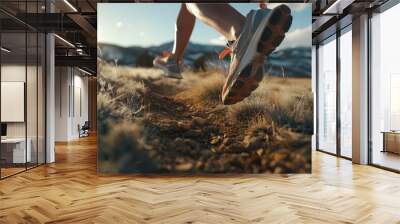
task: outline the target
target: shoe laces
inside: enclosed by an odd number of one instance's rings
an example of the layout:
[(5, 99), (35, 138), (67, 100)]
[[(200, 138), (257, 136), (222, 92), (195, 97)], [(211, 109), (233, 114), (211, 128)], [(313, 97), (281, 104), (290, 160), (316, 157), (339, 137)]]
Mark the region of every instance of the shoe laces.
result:
[(176, 59), (174, 55), (171, 52), (167, 51), (163, 51), (162, 53), (162, 57), (165, 58), (167, 58), (167, 62), (168, 61), (172, 60), (173, 63), (179, 65), (183, 64), (180, 62), (182, 61), (178, 61), (174, 60)]
[(232, 49), (235, 42), (236, 41), (228, 41), (226, 44), (225, 48), (219, 53), (219, 59), (222, 60), (228, 55), (232, 53)]
[[(225, 47), (219, 54), (219, 59), (222, 60), (227, 56), (227, 55), (232, 53), (232, 48), (233, 42), (228, 41), (228, 42)], [(259, 4), (260, 9), (264, 9), (267, 8), (267, 5), (265, 1), (261, 1)]]
[(171, 52), (167, 51), (163, 51), (162, 54), (163, 57), (169, 57), (173, 54)]
[(227, 55), (232, 53), (232, 51), (230, 47), (225, 47), (219, 54), (219, 59), (222, 60), (227, 56)]

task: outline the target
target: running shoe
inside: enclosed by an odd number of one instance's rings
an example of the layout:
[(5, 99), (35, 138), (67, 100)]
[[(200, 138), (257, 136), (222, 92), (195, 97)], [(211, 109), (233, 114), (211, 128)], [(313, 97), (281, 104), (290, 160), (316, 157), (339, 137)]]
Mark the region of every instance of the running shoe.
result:
[(171, 53), (167, 52), (163, 52), (163, 56), (157, 56), (153, 61), (153, 65), (158, 68), (164, 71), (166, 77), (170, 78), (181, 79), (183, 78), (181, 74), (182, 70), (182, 65), (176, 62), (175, 58), (173, 57)]
[(251, 10), (246, 17), (246, 21), (241, 34), (238, 39), (231, 47), (232, 55), (228, 75), (222, 90), (222, 102), (227, 105), (236, 103), (247, 97), (257, 88), (259, 83), (263, 79), (265, 57), (271, 53), (280, 45), (291, 25), (292, 21), (291, 11), (288, 6), (282, 4), (272, 9), (267, 9)]

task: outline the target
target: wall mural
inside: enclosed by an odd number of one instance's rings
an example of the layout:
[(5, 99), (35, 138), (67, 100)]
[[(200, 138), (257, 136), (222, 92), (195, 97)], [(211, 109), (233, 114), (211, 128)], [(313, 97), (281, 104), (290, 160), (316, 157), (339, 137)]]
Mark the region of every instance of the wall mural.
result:
[(311, 136), (313, 132), (313, 96), (311, 90), (311, 4), (305, 3), (282, 4), (276, 3), (225, 3), (221, 4), (177, 3), (160, 4), (152, 3), (98, 3), (98, 172), (105, 173), (202, 174), (207, 173), (311, 173)]

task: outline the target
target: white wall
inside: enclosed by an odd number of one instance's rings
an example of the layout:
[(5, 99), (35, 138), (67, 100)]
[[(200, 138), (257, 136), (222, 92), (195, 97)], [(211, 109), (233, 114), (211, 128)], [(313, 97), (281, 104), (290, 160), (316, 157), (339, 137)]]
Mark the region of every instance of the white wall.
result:
[(74, 99), (74, 106), (72, 109), (72, 114), (71, 127), (72, 127), (71, 131), (71, 135), (75, 138), (79, 137), (78, 128), (78, 124), (82, 126), (86, 120), (87, 122), (88, 120), (88, 78), (80, 75), (83, 73), (79, 73), (79, 75), (76, 75), (76, 71), (75, 69), (74, 81), (73, 83), (74, 89), (72, 98)]
[[(88, 119), (88, 78), (84, 76), (84, 74), (75, 68), (67, 67), (56, 67), (56, 76), (55, 107), (55, 141), (67, 141), (79, 138), (78, 125), (83, 125)], [(81, 114), (80, 111), (79, 105), (81, 105)]]
[[(25, 75), (26, 73), (25, 68), (26, 70), (25, 65), (2, 65), (1, 68), (1, 81), (14, 81), (25, 82)], [(23, 122), (15, 122), (11, 123), (7, 123), (7, 137), (25, 137), (25, 123)], [(6, 110), (8, 108), (1, 108), (2, 110)]]
[[(39, 158), (39, 163), (44, 163), (44, 152), (45, 148), (44, 135), (45, 134), (44, 127), (45, 123), (44, 118), (44, 94), (45, 90), (43, 89), (44, 85), (43, 79), (44, 75), (40, 66), (38, 67), (28, 65), (26, 68), (25, 64), (3, 64), (1, 67), (2, 82), (22, 82), (26, 83), (26, 108), (24, 104), (21, 112), (26, 113), (27, 117), (26, 121), (18, 122), (7, 122), (7, 137), (12, 138), (25, 138), (26, 135), (28, 139), (30, 139), (33, 161), (36, 162), (36, 158)], [(4, 107), (0, 110), (11, 110), (11, 108)], [(39, 156), (36, 155), (38, 149)], [(2, 97), (8, 97), (3, 95)]]
[[(26, 69), (25, 65), (11, 64), (6, 64), (1, 66), (1, 81), (8, 82), (14, 81), (21, 82), (26, 82), (25, 77), (26, 73)], [(25, 137), (25, 122), (13, 122), (9, 123), (8, 121), (7, 126), (7, 133), (8, 137)], [(29, 75), (34, 69), (35, 74), (36, 72), (36, 67), (30, 66), (26, 67)], [(36, 99), (36, 89), (33, 93), (28, 92), (27, 95), (29, 97), (35, 97)], [(34, 120), (33, 119), (33, 118), (29, 116), (32, 114), (28, 114), (28, 121)], [(31, 102), (33, 100), (27, 99), (28, 102)], [(7, 108), (0, 108), (3, 110), (7, 110)], [(33, 125), (29, 125), (30, 128)], [(33, 115), (36, 116), (36, 114)], [(28, 137), (30, 137), (29, 134)]]
[(69, 72), (69, 68), (65, 67), (56, 67), (55, 70), (55, 141), (68, 141), (68, 132), (69, 124), (68, 126), (69, 108), (69, 98), (68, 94), (69, 90), (68, 91), (70, 81)]

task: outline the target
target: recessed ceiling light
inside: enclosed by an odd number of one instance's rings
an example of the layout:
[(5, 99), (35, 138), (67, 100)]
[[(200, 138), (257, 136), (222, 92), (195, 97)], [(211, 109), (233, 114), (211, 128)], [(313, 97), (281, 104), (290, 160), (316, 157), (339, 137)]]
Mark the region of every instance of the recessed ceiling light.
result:
[(68, 5), (73, 11), (78, 12), (78, 11), (68, 0), (64, 0), (64, 3)]
[(78, 67), (78, 71), (79, 70), (84, 73), (90, 76), (94, 75), (93, 74), (85, 70)]
[(53, 35), (63, 42), (73, 48), (75, 48), (75, 45), (68, 41), (62, 37), (56, 34)]
[(1, 47), (1, 49), (0, 47), (1, 51), (8, 53), (9, 53), (12, 51), (4, 47)]
[[(337, 11), (337, 7), (340, 1), (341, 0), (338, 0), (336, 1), (325, 10), (322, 14), (328, 14), (332, 13), (333, 8), (336, 12)], [(338, 12), (337, 14), (339, 14)]]

